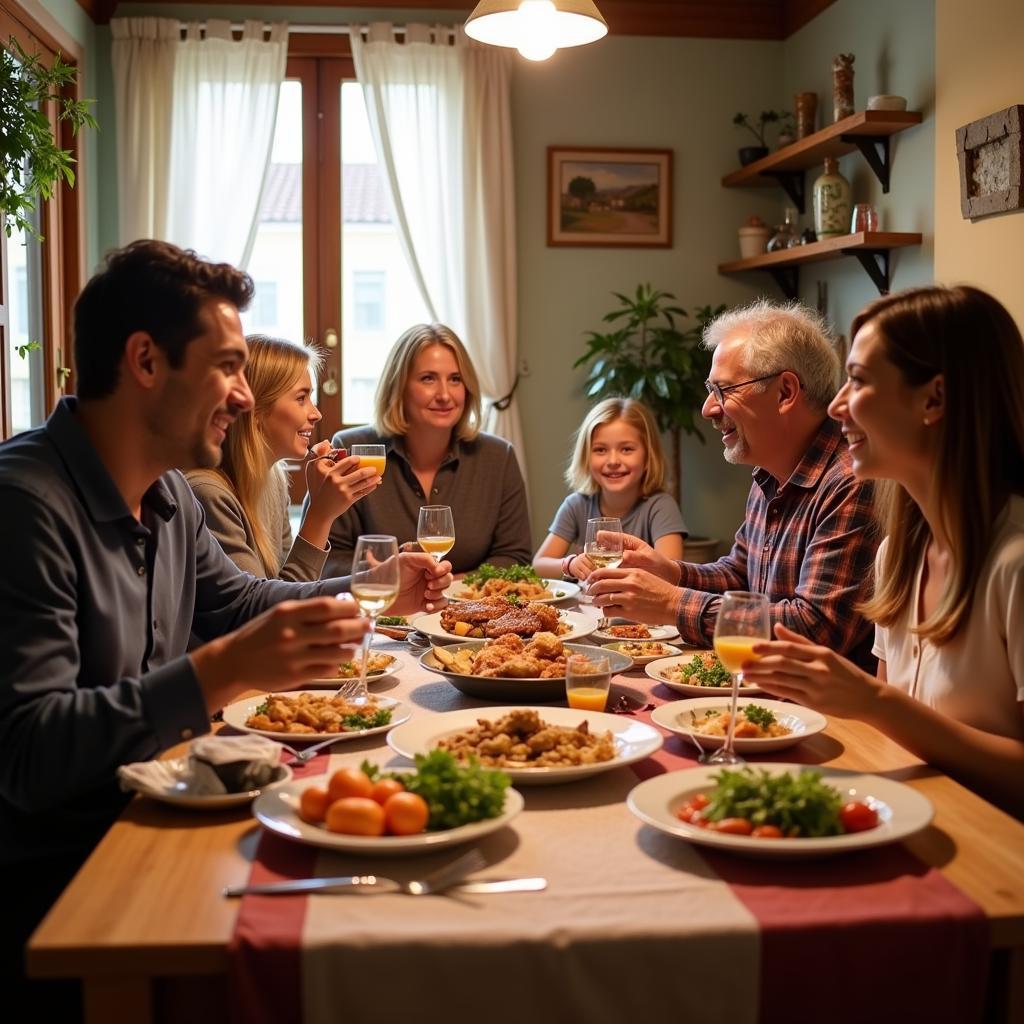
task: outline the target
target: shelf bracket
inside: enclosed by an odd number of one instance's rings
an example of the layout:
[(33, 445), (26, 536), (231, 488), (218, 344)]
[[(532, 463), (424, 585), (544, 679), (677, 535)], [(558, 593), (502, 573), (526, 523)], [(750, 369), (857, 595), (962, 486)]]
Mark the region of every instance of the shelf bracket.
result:
[(856, 257), (875, 285), (881, 295), (889, 294), (890, 280), (890, 251), (886, 249), (862, 249), (854, 249), (842, 250), (845, 255), (851, 255)]
[(787, 299), (794, 300), (799, 299), (799, 268), (795, 266), (786, 266), (782, 267), (772, 267), (766, 268)]
[(883, 193), (889, 193), (890, 167), (889, 136), (842, 135), (841, 139), (856, 146), (860, 151), (882, 186)]
[(773, 171), (765, 172), (765, 176), (776, 179), (797, 208), (800, 214), (805, 214), (805, 176), (804, 171)]

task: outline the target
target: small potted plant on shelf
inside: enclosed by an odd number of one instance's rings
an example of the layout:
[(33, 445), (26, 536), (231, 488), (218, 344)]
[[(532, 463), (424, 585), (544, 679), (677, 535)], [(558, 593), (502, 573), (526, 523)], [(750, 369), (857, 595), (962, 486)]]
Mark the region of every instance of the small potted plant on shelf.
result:
[(783, 114), (774, 110), (764, 110), (755, 118), (740, 111), (733, 116), (733, 124), (747, 129), (758, 140), (758, 145), (741, 147), (738, 154), (741, 164), (745, 166), (767, 155), (769, 150), (765, 137), (765, 131), (768, 124), (779, 122)]

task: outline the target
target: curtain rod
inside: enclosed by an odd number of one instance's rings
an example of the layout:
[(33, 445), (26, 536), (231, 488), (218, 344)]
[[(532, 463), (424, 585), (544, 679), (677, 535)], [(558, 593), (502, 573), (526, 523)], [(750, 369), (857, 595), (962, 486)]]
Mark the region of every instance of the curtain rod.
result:
[[(329, 24), (325, 25), (303, 24), (289, 24), (287, 26), (289, 34), (308, 34), (351, 35), (352, 28), (348, 25)], [(430, 27), (436, 30), (441, 30), (454, 34), (456, 27), (438, 25)], [(232, 22), (230, 27), (233, 32), (243, 32), (244, 25), (240, 22)], [(406, 34), (405, 26), (393, 26), (393, 32), (396, 36)], [(181, 31), (185, 31), (189, 22), (181, 21), (179, 25)], [(264, 24), (264, 32), (269, 32), (271, 28), (270, 24)], [(201, 25), (205, 26), (205, 21)]]

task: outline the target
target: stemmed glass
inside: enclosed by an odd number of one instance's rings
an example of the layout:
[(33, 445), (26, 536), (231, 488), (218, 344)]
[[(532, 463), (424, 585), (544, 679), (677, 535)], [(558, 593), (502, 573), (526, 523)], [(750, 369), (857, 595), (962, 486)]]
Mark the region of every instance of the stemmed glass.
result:
[[(588, 520), (583, 551), (584, 555), (598, 568), (614, 568), (619, 566), (624, 555), (621, 519), (611, 517), (597, 517)], [(608, 618), (602, 616), (599, 622), (600, 630), (608, 627)]]
[(746, 763), (735, 752), (733, 746), (739, 688), (742, 684), (742, 664), (746, 661), (759, 659), (751, 650), (756, 643), (770, 639), (770, 623), (768, 598), (763, 594), (740, 591), (726, 591), (719, 609), (714, 636), (714, 648), (723, 665), (732, 675), (730, 710), (725, 743), (705, 763), (712, 764), (731, 765)]
[(357, 539), (352, 565), (351, 592), (362, 612), (370, 621), (370, 629), (363, 639), (359, 681), (351, 699), (353, 703), (365, 703), (368, 697), (368, 690), (366, 685), (369, 650), (375, 630), (377, 616), (391, 606), (397, 598), (400, 584), (400, 572), (397, 540), (395, 536), (381, 535), (364, 535)]
[(417, 540), (423, 551), (429, 553), (437, 563), (453, 548), (455, 541), (455, 533), (452, 512), (450, 506), (424, 506), (419, 509), (417, 529)]

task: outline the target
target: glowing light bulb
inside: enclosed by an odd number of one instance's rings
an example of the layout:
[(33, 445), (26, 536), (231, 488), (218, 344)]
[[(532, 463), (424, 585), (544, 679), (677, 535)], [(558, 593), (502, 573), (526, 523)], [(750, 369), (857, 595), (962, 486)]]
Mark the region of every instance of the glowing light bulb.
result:
[(520, 54), (527, 59), (536, 61), (547, 60), (557, 49), (557, 43), (553, 41), (556, 37), (557, 10), (551, 0), (523, 0), (518, 9), (517, 35), (519, 40), (517, 47)]
[(532, 61), (542, 61), (548, 59), (553, 55), (557, 48), (555, 44), (549, 41), (542, 39), (522, 40), (517, 48), (519, 53), (525, 58)]

